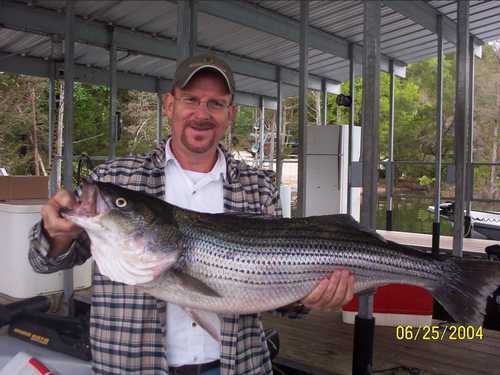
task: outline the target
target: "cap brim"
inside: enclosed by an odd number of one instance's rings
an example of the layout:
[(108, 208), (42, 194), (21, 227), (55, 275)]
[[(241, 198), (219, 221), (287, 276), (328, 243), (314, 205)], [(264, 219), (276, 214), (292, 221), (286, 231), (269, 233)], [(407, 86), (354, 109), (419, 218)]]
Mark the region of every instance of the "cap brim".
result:
[(201, 70), (206, 69), (211, 69), (215, 70), (221, 74), (224, 78), (226, 82), (228, 88), (231, 94), (233, 93), (233, 89), (231, 85), (230, 81), (225, 73), (221, 69), (216, 66), (208, 64), (199, 67), (192, 71), (190, 75), (184, 80), (181, 86), (182, 88), (186, 86), (188, 82), (192, 79), (193, 76)]

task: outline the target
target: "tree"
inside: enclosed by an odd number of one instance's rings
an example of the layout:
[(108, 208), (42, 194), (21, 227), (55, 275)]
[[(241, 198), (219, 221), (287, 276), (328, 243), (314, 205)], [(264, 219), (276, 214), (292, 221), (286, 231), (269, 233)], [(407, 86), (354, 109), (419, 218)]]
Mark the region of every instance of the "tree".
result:
[[(498, 157), (500, 138), (500, 49), (498, 44), (494, 46), (490, 45), (483, 46), (483, 53), (482, 58), (477, 60), (476, 66), (475, 97), (476, 102), (474, 114), (475, 125), (474, 144), (474, 160), (478, 161), (495, 163), (500, 158)], [(475, 173), (476, 189), (480, 197), (494, 199), (497, 197), (500, 185), (500, 179), (497, 175), (497, 167), (493, 165), (489, 167), (483, 167), (477, 168)]]
[(44, 92), (47, 86), (46, 80), (34, 77), (4, 73), (0, 73), (0, 166), (5, 167), (10, 174), (36, 174), (37, 168), (41, 166), (47, 158), (47, 114), (42, 105)]
[[(48, 85), (46, 79), (4, 73), (0, 73), (0, 166), (6, 167), (11, 174), (34, 174), (43, 165), (48, 165), (47, 142)], [(436, 153), (436, 58), (407, 66), (407, 79), (395, 78), (395, 160), (435, 161)], [(496, 46), (484, 45), (482, 58), (476, 61), (476, 88), (474, 156), (475, 161), (495, 162), (499, 160), (500, 104), (500, 53)], [(74, 97), (74, 153), (106, 156), (108, 152), (109, 88), (75, 82)], [(155, 142), (156, 112), (156, 94), (119, 90), (118, 109), (121, 113), (122, 125), (121, 137), (117, 146), (117, 155), (137, 154), (149, 151)], [(453, 161), (453, 143), (455, 56), (449, 53), (444, 60), (444, 118), (443, 161)], [(245, 149), (249, 150), (256, 141), (250, 134), (257, 133), (258, 119), (258, 108), (240, 106), (230, 137), (232, 147), (237, 150)], [(282, 123), (287, 145), (283, 151), (285, 155), (289, 154), (298, 140), (298, 97), (289, 97), (284, 99)], [(389, 129), (389, 75), (381, 72), (380, 123), (380, 160), (386, 160)], [(490, 166), (476, 169), (476, 192), (492, 198), (498, 196), (499, 184), (498, 168)], [(399, 165), (395, 176), (406, 176), (416, 181), (426, 176), (429, 182), (434, 176), (434, 167), (428, 166)], [(348, 124), (349, 108), (336, 106), (334, 94), (328, 94), (328, 123)], [(308, 124), (318, 124), (322, 107), (319, 92), (310, 91), (308, 95)], [(358, 77), (355, 81), (355, 124), (362, 126), (361, 117), (362, 79)], [(266, 127), (273, 129), (275, 111), (266, 109), (265, 116)], [(348, 94), (349, 82), (344, 82), (341, 87), (343, 93)], [(164, 118), (163, 135), (168, 135), (168, 122)]]

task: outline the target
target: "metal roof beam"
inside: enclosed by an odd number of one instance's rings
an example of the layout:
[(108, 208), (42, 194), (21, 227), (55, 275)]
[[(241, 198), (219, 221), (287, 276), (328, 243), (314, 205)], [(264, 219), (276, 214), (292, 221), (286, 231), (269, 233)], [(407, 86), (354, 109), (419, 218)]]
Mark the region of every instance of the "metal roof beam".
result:
[[(198, 3), (198, 11), (233, 22), (267, 33), (298, 43), (300, 35), (300, 22), (276, 12), (246, 2), (199, 0)], [(349, 41), (345, 39), (318, 29), (313, 27), (309, 27), (309, 47), (349, 60)], [(389, 56), (382, 55), (381, 68), (385, 71), (389, 71), (389, 60), (394, 59), (396, 66), (400, 69), (395, 69), (395, 73), (402, 77), (406, 76), (403, 68), (406, 64)], [(362, 63), (363, 47), (360, 45), (355, 45), (354, 50), (354, 58), (357, 63)]]
[[(64, 15), (54, 11), (25, 5), (5, 0), (0, 2), (0, 23), (3, 27), (32, 33), (50, 35), (64, 33)], [(147, 33), (129, 30), (115, 25), (115, 41), (117, 49), (131, 51), (140, 54), (175, 60), (177, 56), (177, 46), (174, 40), (161, 37), (156, 37)], [(277, 82), (276, 65), (248, 58), (211, 50), (202, 46), (198, 46), (198, 50), (213, 53), (226, 60), (235, 73), (253, 77), (260, 79)], [(74, 31), (75, 35), (75, 41), (108, 48), (110, 38), (108, 25), (94, 21), (88, 21), (75, 17)], [(297, 70), (282, 67), (282, 82), (297, 87), (299, 79)], [(321, 90), (321, 77), (310, 75), (309, 89)], [(329, 93), (334, 91), (329, 91), (339, 83), (332, 80), (328, 80)]]
[[(14, 56), (0, 51), (0, 71), (44, 77), (49, 77), (49, 71), (50, 61), (40, 58), (34, 57)], [(153, 92), (157, 92), (157, 79), (154, 77), (149, 77), (131, 73), (117, 72), (117, 86), (120, 88)], [(74, 77), (76, 81), (101, 85), (109, 85), (109, 71), (107, 70), (88, 67), (81, 65), (75, 64), (74, 71)], [(56, 79), (64, 79), (64, 63), (55, 63)], [(160, 82), (160, 91), (165, 92), (169, 90), (171, 85), (171, 80), (162, 79)]]
[[(55, 11), (35, 7), (31, 7), (20, 3), (14, 3), (10, 1), (2, 1), (0, 4), (0, 23), (3, 27), (32, 33), (48, 35), (57, 34), (64, 35), (64, 15)], [(136, 32), (120, 27), (115, 27), (115, 42), (118, 48), (133, 51), (140, 52), (154, 56), (168, 58), (175, 60), (176, 52), (176, 42), (163, 38), (156, 38), (146, 33)], [(75, 17), (74, 25), (75, 41), (108, 48), (110, 39), (108, 25), (94, 21), (88, 21)]]
[[(427, 3), (421, 0), (415, 0), (411, 1), (403, 0), (383, 0), (384, 4), (397, 12), (434, 33), (437, 34), (437, 18), (440, 14), (442, 17), (442, 34), (444, 39), (456, 45), (457, 43), (457, 23), (441, 13), (441, 12)], [(479, 46), (484, 45), (484, 41), (474, 36), (474, 45)]]
[[(49, 77), (50, 67), (50, 61), (40, 58), (33, 57), (15, 56), (4, 52), (0, 52), (0, 71), (43, 77)], [(171, 87), (172, 81), (168, 79), (159, 79), (155, 77), (117, 71), (117, 88), (136, 90), (154, 93), (160, 92), (161, 93), (169, 92)], [(88, 67), (83, 65), (74, 64), (74, 76), (76, 81), (99, 85), (109, 86), (109, 70)], [(259, 100), (259, 95), (242, 92), (235, 92), (235, 102), (241, 105), (258, 106)], [(55, 79), (64, 79), (64, 63), (55, 63)], [(276, 109), (276, 99), (265, 96), (264, 103), (264, 107), (272, 109)]]

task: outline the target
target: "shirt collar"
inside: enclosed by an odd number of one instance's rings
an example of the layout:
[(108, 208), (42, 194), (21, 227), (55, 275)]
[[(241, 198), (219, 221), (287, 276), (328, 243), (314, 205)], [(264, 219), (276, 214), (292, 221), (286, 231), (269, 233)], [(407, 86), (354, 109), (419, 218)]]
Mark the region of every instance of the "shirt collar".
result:
[[(224, 182), (226, 178), (227, 166), (226, 159), (223, 151), (217, 146), (217, 160), (212, 170), (207, 173), (212, 180), (218, 180), (220, 177)], [(175, 157), (171, 149), (171, 138), (169, 138), (166, 143), (165, 148), (165, 166), (169, 163), (175, 163), (182, 171), (183, 169), (180, 164)]]

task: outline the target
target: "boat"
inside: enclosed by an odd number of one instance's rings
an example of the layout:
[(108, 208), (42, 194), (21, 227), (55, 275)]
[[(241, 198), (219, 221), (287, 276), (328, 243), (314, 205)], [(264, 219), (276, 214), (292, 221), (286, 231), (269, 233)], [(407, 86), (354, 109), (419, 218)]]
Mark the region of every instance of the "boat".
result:
[[(496, 240), (500, 240), (500, 212), (488, 211), (482, 211), (470, 210), (470, 223), (466, 223), (465, 235), (469, 237)], [(440, 216), (453, 223), (455, 212), (454, 202), (445, 202), (440, 205)], [(435, 209), (434, 206), (429, 206), (427, 211), (434, 213)]]

